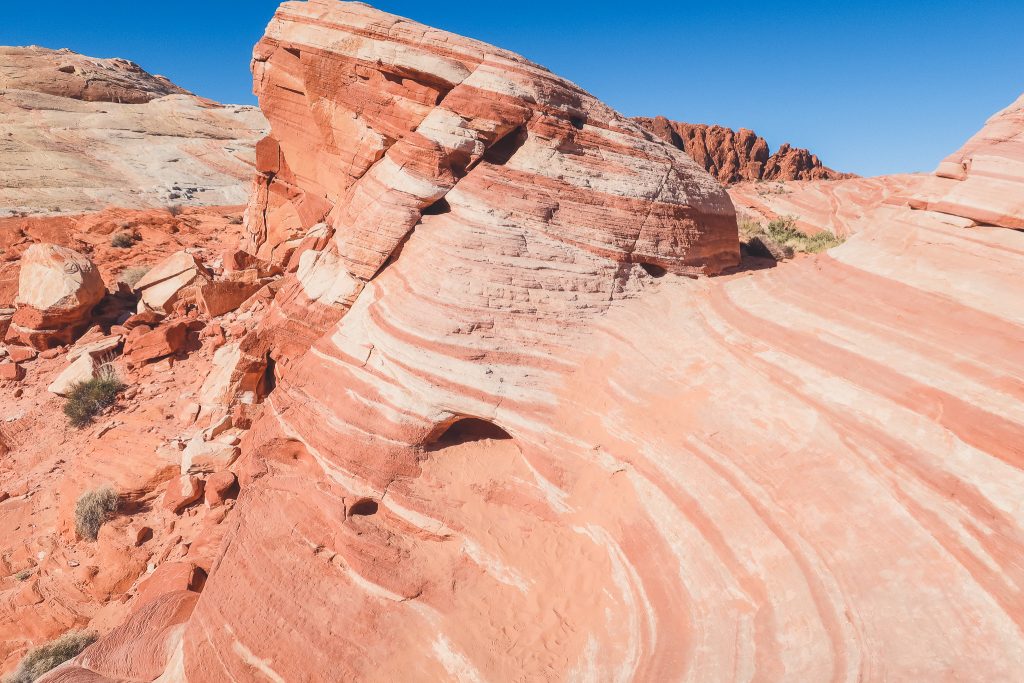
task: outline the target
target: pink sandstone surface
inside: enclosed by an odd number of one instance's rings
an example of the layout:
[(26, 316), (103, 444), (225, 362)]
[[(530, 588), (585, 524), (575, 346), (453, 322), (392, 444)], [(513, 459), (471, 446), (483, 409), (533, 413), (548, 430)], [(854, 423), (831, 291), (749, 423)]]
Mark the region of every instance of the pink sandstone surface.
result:
[(899, 208), (908, 206), (911, 197), (934, 181), (931, 176), (907, 174), (831, 181), (799, 181), (745, 182), (732, 185), (727, 189), (741, 219), (764, 223), (783, 217), (793, 217), (798, 228), (809, 234), (825, 230), (845, 238), (876, 223), (876, 211), (885, 208)]
[[(806, 183), (800, 201), (814, 223), (850, 238), (837, 249), (763, 270), (739, 269), (733, 203), (699, 166), (567, 83), (517, 56), (351, 2), (284, 2), (256, 50), (254, 81), (272, 133), (257, 149), (258, 171), (240, 242), (250, 253), (215, 255), (234, 224), (212, 217), (169, 233), (162, 259), (190, 245), (218, 282), (285, 272), (234, 311), (212, 317), (184, 302), (162, 322), (152, 311), (122, 322), (124, 332), (186, 322), (194, 345), (171, 360), (121, 368), (132, 393), (85, 432), (70, 430), (55, 417), (60, 402), (42, 388), (67, 362), (61, 354), (30, 361), (25, 381), (0, 383), (0, 527), (12, 530), (1, 539), (0, 670), (11, 670), (26, 647), (82, 625), (101, 631), (100, 641), (41, 681), (77, 681), (530, 680), (1017, 680), (1024, 657), (1021, 550), (1024, 543), (1024, 295), (1024, 234), (928, 204), (955, 179), (922, 177)], [(74, 537), (72, 508), (79, 492), (113, 482), (126, 501), (93, 544)], [(111, 287), (122, 255), (89, 235), (87, 217), (70, 224), (26, 223), (22, 235), (65, 234), (96, 242), (95, 261)]]

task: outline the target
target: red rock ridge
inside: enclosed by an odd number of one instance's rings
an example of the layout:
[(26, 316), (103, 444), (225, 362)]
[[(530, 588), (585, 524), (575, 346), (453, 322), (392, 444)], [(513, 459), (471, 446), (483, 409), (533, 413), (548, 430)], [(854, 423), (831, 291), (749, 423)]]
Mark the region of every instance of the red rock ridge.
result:
[(817, 156), (802, 148), (793, 148), (787, 142), (772, 154), (765, 139), (748, 129), (733, 130), (722, 126), (676, 122), (660, 116), (655, 118), (636, 118), (637, 122), (656, 136), (684, 151), (725, 185), (748, 180), (829, 180), (856, 177), (852, 174), (838, 172), (824, 166)]

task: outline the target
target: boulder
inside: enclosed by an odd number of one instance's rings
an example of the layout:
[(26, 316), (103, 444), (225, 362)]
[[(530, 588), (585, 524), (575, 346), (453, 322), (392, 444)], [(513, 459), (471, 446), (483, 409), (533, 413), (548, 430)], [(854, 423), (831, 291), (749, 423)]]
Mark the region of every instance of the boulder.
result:
[(124, 321), (121, 326), (126, 330), (130, 331), (139, 326), (144, 325), (150, 328), (154, 327), (164, 319), (165, 314), (147, 310), (131, 316)]
[(203, 493), (204, 481), (195, 476), (188, 474), (184, 474), (171, 479), (162, 499), (162, 507), (171, 512), (177, 514), (202, 497)]
[(128, 361), (137, 365), (175, 354), (185, 348), (188, 334), (188, 325), (184, 320), (159, 326), (153, 330), (148, 330), (144, 325), (134, 328), (125, 345), (125, 355)]
[(92, 380), (96, 376), (97, 362), (90, 354), (82, 354), (62, 371), (58, 376), (48, 387), (49, 392), (65, 397), (76, 384)]
[(80, 341), (68, 350), (68, 361), (73, 362), (83, 355), (88, 355), (96, 359), (100, 359), (114, 355), (120, 347), (124, 338), (120, 335), (112, 335), (95, 340), (88, 343), (83, 343)]
[(86, 256), (70, 249), (52, 244), (34, 244), (24, 254), (21, 261), (16, 308), (7, 335), (38, 349), (45, 349), (72, 342), (88, 325), (91, 311), (105, 295), (106, 290), (99, 271)]
[(212, 474), (206, 481), (205, 490), (205, 504), (211, 508), (221, 505), (226, 499), (229, 493), (235, 485), (237, 481), (236, 475), (230, 471), (226, 470)]
[(142, 306), (147, 310), (171, 314), (183, 290), (198, 284), (208, 283), (212, 278), (195, 256), (183, 251), (171, 255), (151, 269), (135, 286), (135, 291), (140, 294)]
[(224, 439), (220, 437), (212, 441), (204, 441), (202, 435), (198, 435), (189, 441), (181, 456), (181, 474), (211, 473), (223, 470), (233, 464), (240, 454), (240, 450), (235, 443), (231, 443), (232, 439)]
[(38, 351), (32, 347), (20, 346), (12, 346), (7, 349), (7, 356), (14, 362), (21, 363), (32, 361), (38, 357)]
[(197, 296), (200, 312), (209, 317), (216, 317), (236, 309), (251, 296), (257, 292), (262, 285), (258, 282), (230, 281), (216, 281), (198, 286)]
[(25, 376), (25, 370), (18, 362), (2, 361), (0, 364), (0, 381), (5, 381), (20, 382)]
[(12, 320), (13, 316), (16, 311), (14, 308), (0, 308), (0, 340), (5, 339)]

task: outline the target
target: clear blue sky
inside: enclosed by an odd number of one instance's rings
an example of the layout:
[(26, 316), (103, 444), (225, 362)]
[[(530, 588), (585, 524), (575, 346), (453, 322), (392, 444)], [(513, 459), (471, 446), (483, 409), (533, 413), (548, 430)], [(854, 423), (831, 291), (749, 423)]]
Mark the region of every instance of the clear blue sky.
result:
[[(920, 0), (801, 2), (777, 0), (602, 2), (513, 1), (489, 2), (378, 0), (379, 8), (515, 50), (577, 83), (627, 115), (663, 115), (680, 120), (751, 128), (767, 138), (773, 149), (785, 141), (811, 149), (833, 168), (865, 174), (929, 170), (981, 126), (985, 119), (1024, 92), (1024, 0)], [(274, 0), (179, 0), (174, 2), (39, 0), (3, 3), (0, 44), (62, 46), (94, 56), (129, 58), (203, 96), (234, 103), (253, 103), (248, 65), (251, 50), (278, 3)]]

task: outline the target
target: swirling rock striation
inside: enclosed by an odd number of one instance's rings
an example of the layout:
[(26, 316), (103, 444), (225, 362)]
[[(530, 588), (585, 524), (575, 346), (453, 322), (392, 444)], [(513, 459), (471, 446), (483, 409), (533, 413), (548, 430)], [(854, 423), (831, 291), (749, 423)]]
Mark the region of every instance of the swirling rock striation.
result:
[[(254, 257), (274, 262), (289, 274), (267, 289), (273, 300), (253, 334), (218, 349), (206, 394), (235, 398), (256, 417), (232, 466), (241, 494), (219, 530), (224, 542), (175, 544), (175, 562), (132, 594), (129, 622), (45, 680), (149, 680), (163, 666), (162, 681), (423, 680), (1015, 680), (1024, 656), (1021, 550), (1024, 545), (1024, 378), (1022, 374), (1024, 233), (892, 202), (828, 254), (712, 279), (684, 277), (734, 264), (737, 242), (732, 208), (717, 184), (681, 152), (653, 140), (570, 85), (511, 54), (354, 4), (322, 1), (284, 3), (255, 54), (256, 86), (273, 131), (263, 144), (244, 243)], [(177, 592), (201, 556), (209, 576), (197, 602)], [(139, 633), (147, 649), (132, 656), (128, 633)], [(892, 194), (868, 186), (869, 203)], [(169, 526), (187, 531), (188, 513)]]

